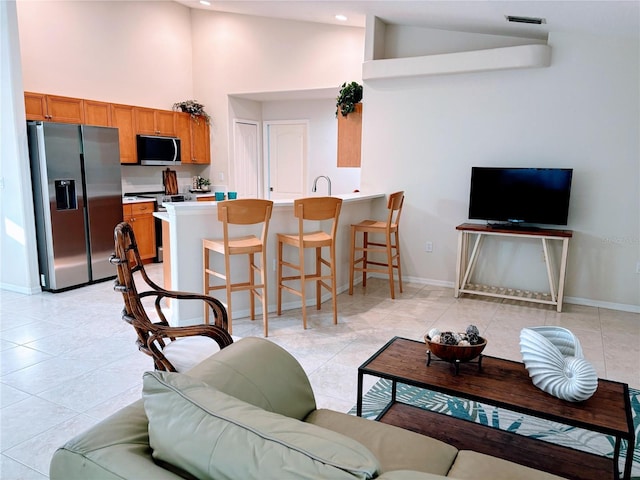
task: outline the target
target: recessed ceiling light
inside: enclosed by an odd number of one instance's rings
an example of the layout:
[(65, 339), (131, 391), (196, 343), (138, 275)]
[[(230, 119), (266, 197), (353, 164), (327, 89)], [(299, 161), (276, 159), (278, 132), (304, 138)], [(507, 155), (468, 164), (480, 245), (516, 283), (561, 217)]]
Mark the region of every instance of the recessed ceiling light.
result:
[(206, 6), (210, 6), (212, 4), (209, 1), (205, 0), (200, 0), (200, 2), (199, 3)]
[(340, 21), (347, 21), (348, 19), (345, 15), (339, 14), (334, 16), (336, 17), (335, 18)]

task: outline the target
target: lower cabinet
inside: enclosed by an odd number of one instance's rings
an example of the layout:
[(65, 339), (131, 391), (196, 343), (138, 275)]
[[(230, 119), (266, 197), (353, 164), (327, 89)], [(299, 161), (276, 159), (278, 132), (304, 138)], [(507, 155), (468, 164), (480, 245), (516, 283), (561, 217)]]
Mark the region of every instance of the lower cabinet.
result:
[(124, 221), (130, 224), (133, 229), (138, 247), (139, 252), (142, 260), (151, 260), (156, 257), (156, 248), (155, 219), (153, 215), (155, 205), (154, 202), (142, 202), (144, 203), (123, 204), (123, 217)]

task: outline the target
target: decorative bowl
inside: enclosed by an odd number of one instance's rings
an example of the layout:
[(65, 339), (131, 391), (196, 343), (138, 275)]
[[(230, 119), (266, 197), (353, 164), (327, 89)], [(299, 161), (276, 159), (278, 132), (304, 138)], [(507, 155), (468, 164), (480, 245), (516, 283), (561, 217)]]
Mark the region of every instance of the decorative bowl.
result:
[(430, 352), (442, 360), (453, 363), (457, 363), (468, 362), (478, 357), (487, 345), (487, 340), (482, 337), (478, 337), (479, 343), (474, 345), (454, 345), (444, 344), (437, 342), (432, 342), (429, 336), (425, 334), (425, 340)]

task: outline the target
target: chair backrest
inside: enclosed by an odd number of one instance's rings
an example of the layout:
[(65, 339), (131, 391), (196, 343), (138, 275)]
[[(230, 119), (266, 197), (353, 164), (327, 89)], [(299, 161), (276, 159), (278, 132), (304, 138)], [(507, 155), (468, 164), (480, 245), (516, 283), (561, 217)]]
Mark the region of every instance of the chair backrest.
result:
[(219, 221), (231, 224), (246, 225), (254, 224), (268, 221), (270, 219), (274, 201), (258, 199), (237, 199), (218, 202), (217, 207)]
[[(122, 222), (115, 227), (114, 234), (115, 252), (108, 261), (116, 267), (117, 275), (113, 289), (123, 295), (124, 305), (122, 312), (122, 319), (132, 325), (138, 337), (137, 343), (139, 350), (153, 358), (156, 368), (163, 370), (172, 370), (173, 368), (158, 348), (154, 342), (164, 349), (164, 342), (161, 338), (160, 332), (170, 326), (162, 311), (161, 302), (168, 298), (183, 298), (202, 297), (202, 295), (168, 291), (153, 282), (147, 273), (139, 253), (133, 229), (128, 223)], [(214, 325), (226, 331), (228, 326), (228, 317), (223, 305), (216, 299), (208, 297), (208, 304), (213, 310), (215, 321)], [(160, 321), (154, 323), (149, 317), (142, 301), (146, 297), (155, 298), (155, 312)], [(134, 275), (138, 272), (145, 284), (144, 291), (138, 292)]]
[(273, 201), (260, 199), (237, 199), (218, 202), (217, 206), (218, 216), (218, 220), (223, 223), (224, 242), (228, 242), (229, 236), (229, 232), (228, 225), (250, 225), (262, 223), (262, 227), (261, 242), (265, 245), (268, 231), (268, 227), (272, 212), (273, 206)]
[(317, 221), (333, 219), (331, 230), (331, 236), (335, 239), (337, 228), (338, 220), (341, 209), (342, 199), (334, 197), (307, 197), (294, 200), (294, 216), (299, 219), (299, 230), (301, 235), (303, 231), (303, 220)]
[(392, 225), (398, 227), (404, 201), (404, 191), (400, 191), (390, 194), (389, 197), (387, 207), (389, 209), (387, 221), (387, 229), (390, 229)]

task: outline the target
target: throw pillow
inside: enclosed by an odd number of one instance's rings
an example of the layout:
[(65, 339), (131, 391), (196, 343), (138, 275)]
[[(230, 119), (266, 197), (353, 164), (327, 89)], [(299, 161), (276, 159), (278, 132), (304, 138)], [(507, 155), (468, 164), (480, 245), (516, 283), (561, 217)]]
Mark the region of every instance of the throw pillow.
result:
[(143, 394), (145, 410), (149, 419), (149, 436), (154, 458), (170, 463), (201, 479), (264, 479), (269, 478), (290, 479), (371, 479), (378, 473), (379, 465), (373, 454), (358, 442), (335, 432), (261, 409), (226, 394), (194, 378), (176, 373), (155, 371), (144, 373)]

